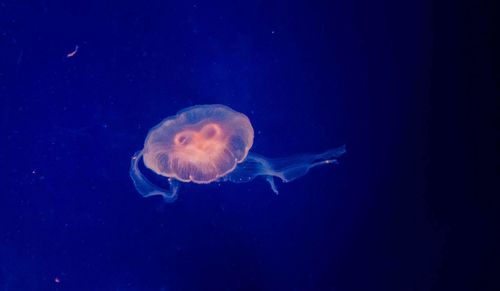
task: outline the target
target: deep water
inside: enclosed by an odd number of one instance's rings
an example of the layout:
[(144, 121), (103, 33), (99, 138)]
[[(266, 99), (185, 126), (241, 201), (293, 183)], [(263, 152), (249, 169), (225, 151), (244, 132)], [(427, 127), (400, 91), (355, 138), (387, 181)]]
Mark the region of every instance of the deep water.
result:
[[(494, 270), (498, 270), (498, 250), (492, 224), (498, 217), (493, 198), (496, 173), (495, 126), (494, 73), (498, 43), (493, 37), (491, 8), (467, 6), (455, 1), (232, 1), (0, 1), (0, 182), (0, 290), (463, 290), (495, 290)], [(198, 104), (225, 104), (249, 117), (255, 130), (254, 151), (269, 157), (284, 157), (299, 153), (317, 153), (346, 144), (347, 152), (337, 163), (314, 168), (307, 175), (289, 183), (276, 182), (281, 194), (274, 194), (264, 179), (243, 183), (182, 184), (177, 201), (165, 205), (160, 197), (142, 198), (135, 189), (128, 174), (131, 155), (142, 148), (148, 129), (180, 110)]]

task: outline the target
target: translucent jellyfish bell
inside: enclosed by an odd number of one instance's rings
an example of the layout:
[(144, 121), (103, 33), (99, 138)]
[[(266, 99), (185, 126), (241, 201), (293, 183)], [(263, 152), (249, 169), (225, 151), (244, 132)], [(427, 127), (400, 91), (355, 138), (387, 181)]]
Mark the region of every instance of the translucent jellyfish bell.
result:
[[(146, 138), (143, 150), (135, 153), (131, 160), (130, 175), (138, 192), (145, 197), (156, 195), (160, 195), (169, 203), (176, 199), (181, 182), (190, 182), (204, 184), (216, 181), (228, 181), (237, 183), (248, 182), (259, 176), (264, 176), (274, 192), (279, 193), (272, 177), (278, 177), (284, 182), (288, 182), (304, 175), (313, 167), (336, 162), (336, 158), (345, 153), (345, 145), (319, 154), (305, 154), (279, 159), (270, 159), (254, 153), (248, 153), (253, 143), (254, 133), (253, 128), (247, 116), (223, 105), (199, 105), (184, 109), (174, 116), (167, 118), (151, 129)], [(157, 174), (168, 178), (169, 190), (151, 183), (141, 172), (138, 164), (142, 157), (145, 166)]]

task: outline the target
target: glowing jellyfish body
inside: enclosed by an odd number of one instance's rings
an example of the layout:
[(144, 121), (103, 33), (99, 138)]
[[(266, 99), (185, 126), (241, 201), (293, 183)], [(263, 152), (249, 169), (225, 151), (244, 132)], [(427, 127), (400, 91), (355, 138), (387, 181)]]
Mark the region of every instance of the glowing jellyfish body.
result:
[[(180, 111), (177, 115), (167, 118), (150, 130), (146, 138), (143, 150), (134, 154), (131, 162), (130, 175), (138, 192), (145, 197), (156, 195), (161, 195), (168, 202), (174, 201), (177, 197), (180, 182), (190, 182), (204, 184), (216, 181), (228, 181), (238, 183), (248, 182), (259, 176), (264, 176), (274, 192), (278, 193), (277, 188), (274, 182), (274, 177), (278, 177), (284, 182), (288, 182), (304, 175), (313, 167), (320, 165), (336, 162), (336, 158), (345, 153), (345, 146), (329, 150), (319, 154), (306, 154), (280, 159), (269, 159), (257, 154), (249, 153), (253, 143), (254, 133), (251, 123), (247, 116), (223, 105), (198, 105)], [(157, 174), (168, 178), (169, 190), (151, 183), (142, 173), (138, 167), (142, 156), (145, 166)]]

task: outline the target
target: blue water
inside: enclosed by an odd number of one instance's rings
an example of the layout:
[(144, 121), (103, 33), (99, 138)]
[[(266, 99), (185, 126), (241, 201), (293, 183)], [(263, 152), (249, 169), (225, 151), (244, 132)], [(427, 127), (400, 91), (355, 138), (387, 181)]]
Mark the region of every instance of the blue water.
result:
[[(494, 169), (487, 152), (492, 150), (491, 122), (474, 130), (494, 109), (489, 102), (466, 103), (468, 95), (486, 96), (494, 90), (487, 68), (492, 50), (476, 32), (482, 22), (471, 27), (460, 21), (465, 14), (479, 18), (480, 8), (456, 7), (424, 1), (175, 1), (38, 1), (0, 1), (0, 126), (1, 130), (0, 173), (0, 290), (429, 290), (488, 289), (495, 282), (486, 270), (495, 236), (487, 229), (496, 216), (489, 199), (493, 174), (478, 174), (480, 169)], [(182, 184), (177, 201), (165, 204), (160, 197), (143, 198), (135, 189), (128, 173), (131, 155), (142, 148), (148, 129), (182, 109), (197, 104), (224, 104), (249, 116), (256, 133), (252, 151), (271, 157), (320, 152), (346, 144), (347, 152), (334, 164), (313, 168), (307, 175), (289, 183), (276, 182), (281, 194), (275, 195), (263, 178), (247, 183)]]

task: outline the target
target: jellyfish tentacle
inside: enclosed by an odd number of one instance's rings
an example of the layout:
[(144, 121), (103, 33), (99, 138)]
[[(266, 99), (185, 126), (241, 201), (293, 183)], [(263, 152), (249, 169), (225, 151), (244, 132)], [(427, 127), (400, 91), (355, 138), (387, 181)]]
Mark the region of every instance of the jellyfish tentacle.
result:
[(137, 191), (144, 197), (146, 197), (158, 195), (162, 196), (165, 202), (172, 202), (176, 200), (180, 184), (176, 179), (170, 178), (168, 180), (170, 186), (169, 190), (156, 185), (149, 181), (142, 173), (139, 168), (139, 162), (143, 155), (143, 151), (138, 151), (132, 156), (130, 169), (129, 173), (132, 180)]
[(266, 180), (270, 185), (271, 188), (273, 192), (277, 195), (279, 194), (279, 192), (276, 185), (274, 180), (274, 176), (269, 175), (271, 176), (266, 176)]
[(180, 186), (180, 182), (177, 180), (173, 178), (169, 178), (168, 180), (170, 188), (170, 191), (171, 195), (163, 195), (163, 197), (164, 201), (168, 203), (176, 200), (178, 196), (178, 193), (177, 195)]
[(331, 149), (319, 154), (304, 154), (283, 158), (273, 159), (267, 158), (261, 155), (253, 153), (249, 153), (246, 159), (236, 167), (234, 171), (222, 178), (222, 180), (238, 183), (248, 182), (259, 176), (265, 176), (267, 181), (270, 185), (272, 190), (276, 193), (279, 193), (274, 182), (274, 177), (279, 177), (284, 183), (292, 181), (306, 174), (311, 169), (317, 166), (329, 164), (337, 164), (337, 158), (344, 154), (346, 151), (345, 145), (340, 147)]

